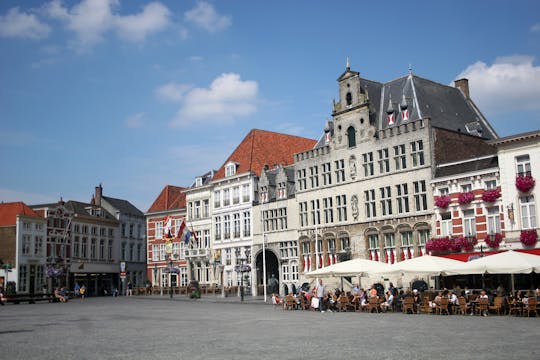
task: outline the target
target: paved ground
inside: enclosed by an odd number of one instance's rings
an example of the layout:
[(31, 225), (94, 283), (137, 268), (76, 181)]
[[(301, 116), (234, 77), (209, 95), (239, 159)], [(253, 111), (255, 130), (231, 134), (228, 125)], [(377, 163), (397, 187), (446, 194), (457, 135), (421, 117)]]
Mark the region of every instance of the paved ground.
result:
[(433, 359), (540, 359), (540, 318), (452, 316), (349, 313), (322, 313), (307, 311), (285, 311), (263, 303), (260, 299), (250, 299), (241, 305), (238, 298), (207, 297), (197, 301), (179, 298), (133, 296), (129, 298), (91, 298), (71, 301), (65, 304), (55, 303), (9, 305), (0, 307), (0, 359), (253, 359)]

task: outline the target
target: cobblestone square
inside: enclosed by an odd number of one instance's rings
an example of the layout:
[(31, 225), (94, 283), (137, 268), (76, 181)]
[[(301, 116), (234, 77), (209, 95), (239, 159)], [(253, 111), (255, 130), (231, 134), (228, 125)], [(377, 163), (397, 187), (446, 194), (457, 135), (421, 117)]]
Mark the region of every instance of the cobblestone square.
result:
[(222, 299), (209, 297), (199, 300), (153, 296), (123, 298), (91, 298), (60, 304), (56, 303), (8, 305), (0, 308), (0, 359), (261, 359), (331, 359), (335, 358), (392, 359), (540, 359), (540, 319), (491, 315), (487, 317), (467, 316), (405, 315), (398, 313), (373, 314), (361, 313), (321, 313), (310, 311), (286, 311), (253, 299), (241, 304), (237, 298)]

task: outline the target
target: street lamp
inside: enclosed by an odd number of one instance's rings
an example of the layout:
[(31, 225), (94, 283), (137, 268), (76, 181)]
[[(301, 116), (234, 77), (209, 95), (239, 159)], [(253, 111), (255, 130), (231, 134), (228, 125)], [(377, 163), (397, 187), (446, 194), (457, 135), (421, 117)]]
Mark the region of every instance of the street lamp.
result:
[(241, 254), (241, 249), (237, 248), (235, 252), (236, 256), (236, 259), (240, 261), (240, 264), (235, 265), (235, 271), (240, 274), (241, 279), (240, 286), (240, 293), (242, 303), (244, 300), (244, 273), (252, 271), (251, 270), (251, 268), (249, 264), (244, 264), (244, 261), (247, 261), (248, 257), (249, 257), (250, 251), (249, 249), (245, 249), (244, 252), (245, 257), (244, 258)]

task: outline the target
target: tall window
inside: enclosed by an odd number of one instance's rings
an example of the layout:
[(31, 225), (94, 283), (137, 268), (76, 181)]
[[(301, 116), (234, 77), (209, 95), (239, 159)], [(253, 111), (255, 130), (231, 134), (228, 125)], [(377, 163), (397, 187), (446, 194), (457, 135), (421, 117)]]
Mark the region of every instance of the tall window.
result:
[[(347, 130), (348, 143), (348, 147), (351, 148), (356, 146), (356, 132), (354, 127), (350, 126)], [(350, 94), (349, 92), (348, 94)]]
[(249, 202), (250, 200), (250, 193), (249, 188), (250, 190), (250, 186), (249, 184), (246, 184), (242, 185), (242, 202)]
[(203, 217), (205, 218), (209, 217), (209, 200), (207, 199), (205, 200), (203, 200)]
[(330, 185), (332, 184), (331, 167), (331, 163), (329, 162), (327, 163), (323, 163), (322, 166), (322, 173), (323, 185)]
[(418, 140), (420, 141), (410, 142), (411, 150), (412, 167), (416, 167), (424, 165), (424, 157), (423, 140)]
[(310, 180), (311, 188), (317, 188), (319, 185), (318, 170), (318, 166), (314, 166), (309, 168), (310, 174)]
[(382, 174), (388, 173), (390, 171), (390, 167), (389, 152), (388, 148), (378, 150), (378, 154), (379, 172)]
[(83, 237), (81, 243), (81, 258), (87, 258), (87, 238), (85, 237)]
[(517, 172), (518, 176), (531, 176), (531, 169), (530, 158), (528, 154), (524, 155), (518, 156), (516, 158)]
[(80, 257), (79, 256), (79, 252), (80, 240), (78, 236), (75, 236), (73, 244), (73, 251), (72, 249), (73, 255), (76, 258)]
[(236, 186), (237, 187), (233, 187), (232, 191), (233, 197), (233, 204), (239, 204), (240, 202), (240, 187)]
[(425, 246), (426, 242), (429, 240), (431, 234), (429, 229), (421, 229), (419, 230), (418, 231), (418, 245), (421, 246)]
[(31, 242), (31, 236), (29, 235), (23, 235), (22, 252), (23, 255), (28, 255), (30, 254)]
[(233, 218), (234, 234), (234, 238), (239, 238), (240, 236), (240, 215), (239, 213), (235, 213), (234, 215), (233, 213)]
[(245, 211), (243, 214), (243, 228), (244, 236), (246, 237), (250, 236), (251, 226), (251, 220), (250, 218), (251, 216), (249, 211)]
[[(122, 242), (121, 247), (121, 260), (127, 260), (126, 255), (127, 250), (127, 246), (126, 242)], [(91, 252), (91, 256), (93, 259), (92, 253), (92, 249)], [(92, 246), (94, 242), (94, 240), (93, 239), (92, 242)]]
[(304, 190), (307, 188), (306, 169), (301, 169), (297, 171), (297, 177), (298, 189), (300, 190)]
[(532, 229), (536, 228), (536, 214), (535, 209), (534, 196), (521, 196), (520, 199), (521, 218), (522, 224), (522, 229)]
[(101, 260), (105, 260), (105, 240), (100, 240), (99, 245), (99, 259)]
[(336, 198), (337, 211), (338, 221), (347, 221), (347, 208), (346, 195), (337, 195)]
[(108, 240), (108, 244), (107, 255), (108, 260), (112, 260), (113, 258), (113, 240)]
[(464, 237), (472, 237), (476, 235), (476, 227), (475, 214), (475, 210), (467, 210), (463, 212)]
[(376, 211), (375, 194), (375, 190), (367, 190), (365, 191), (364, 192), (365, 204), (366, 216), (367, 218), (376, 217)]
[(216, 240), (221, 240), (222, 236), (221, 235), (221, 216), (216, 216), (214, 219), (215, 241)]
[(335, 167), (336, 183), (344, 182), (345, 180), (345, 174), (344, 161), (343, 159), (333, 162), (335, 163)]
[(444, 236), (451, 236), (453, 232), (452, 231), (452, 219), (450, 211), (449, 213), (445, 213), (441, 214), (441, 235)]
[(315, 225), (319, 225), (320, 223), (320, 200), (316, 199), (318, 200), (312, 200), (311, 203), (311, 212), (312, 224)]
[(397, 203), (398, 209), (398, 213), (400, 214), (407, 213), (410, 211), (409, 206), (408, 189), (408, 185), (406, 184), (398, 184), (400, 185), (396, 185)]
[(386, 186), (388, 187), (384, 187), (380, 188), (380, 202), (383, 216), (392, 214), (392, 207), (391, 190), (391, 186)]
[(230, 203), (230, 190), (228, 189), (224, 189), (223, 192), (223, 206), (228, 206)]
[(197, 201), (195, 201), (195, 219), (199, 219), (201, 216), (201, 201), (199, 200)]
[(370, 152), (362, 155), (363, 162), (364, 176), (373, 176), (374, 174), (373, 154), (374, 153)]
[(414, 187), (414, 197), (415, 201), (416, 211), (422, 211), (427, 210), (427, 200), (426, 187), (426, 183), (423, 179), (422, 181), (416, 181), (413, 183)]
[(485, 189), (488, 190), (492, 190), (497, 188), (497, 181), (495, 180), (487, 180), (489, 181), (485, 181)]
[(231, 226), (230, 219), (230, 215), (224, 215), (224, 239), (230, 239)]
[(493, 235), (497, 233), (501, 233), (500, 215), (498, 207), (492, 207), (487, 209), (487, 231), (489, 235)]
[(301, 202), (300, 201), (299, 206), (300, 226), (303, 227), (308, 226), (308, 206), (307, 202)]
[(386, 261), (387, 263), (392, 264), (395, 262), (395, 251), (396, 247), (395, 242), (395, 237), (394, 233), (385, 233), (384, 236), (385, 243)]
[(215, 191), (214, 194), (214, 208), (219, 208), (221, 205), (221, 192), (219, 191)]
[(161, 221), (159, 221), (155, 223), (155, 238), (157, 239), (161, 239), (163, 236), (163, 222)]
[(333, 218), (333, 206), (332, 197), (328, 197), (323, 199), (323, 208), (325, 224), (333, 223), (334, 219)]
[(403, 143), (402, 145), (394, 146), (394, 157), (395, 169), (398, 170), (406, 169), (406, 161), (405, 146)]

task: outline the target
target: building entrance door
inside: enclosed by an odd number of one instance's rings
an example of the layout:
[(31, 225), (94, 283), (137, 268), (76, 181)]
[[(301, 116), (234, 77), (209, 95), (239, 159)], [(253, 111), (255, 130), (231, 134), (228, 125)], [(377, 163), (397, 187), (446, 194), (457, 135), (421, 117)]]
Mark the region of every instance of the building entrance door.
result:
[[(269, 250), (265, 250), (266, 270), (266, 274), (267, 294), (271, 294), (272, 289), (270, 289), (270, 279), (272, 279), (273, 274), (275, 279), (279, 280), (280, 277), (279, 272), (279, 265), (277, 257), (273, 252)], [(263, 266), (263, 253), (261, 252), (256, 256), (257, 283), (257, 287), (258, 295), (264, 294), (264, 290), (263, 283), (264, 285)], [(279, 290), (274, 291), (278, 292)]]

